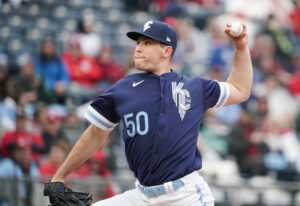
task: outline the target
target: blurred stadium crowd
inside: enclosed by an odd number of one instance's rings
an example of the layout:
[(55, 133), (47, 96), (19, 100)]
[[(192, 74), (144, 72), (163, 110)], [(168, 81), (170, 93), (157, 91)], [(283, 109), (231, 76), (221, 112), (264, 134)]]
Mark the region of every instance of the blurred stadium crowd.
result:
[[(178, 46), (173, 59), (173, 69), (187, 76), (198, 76), (225, 81), (231, 69), (233, 61), (234, 47), (223, 33), (226, 24), (238, 20), (247, 24), (249, 35), (249, 41), (254, 71), (254, 84), (250, 99), (245, 103), (208, 111), (203, 123), (199, 129), (199, 147), (203, 155), (203, 173), (207, 176), (225, 181), (262, 176), (284, 181), (298, 181), (300, 169), (300, 7), (300, 1), (284, 0), (145, 0), (71, 0), (67, 1), (59, 0), (1, 0), (0, 6), (0, 178), (41, 178), (45, 181), (49, 180), (64, 160), (71, 148), (88, 124), (83, 116), (87, 103), (125, 75), (136, 72), (132, 58), (135, 44), (126, 37), (126, 31), (139, 28), (146, 20), (155, 19), (165, 21), (176, 29), (178, 37)], [(70, 175), (70, 179), (120, 176), (128, 174), (121, 135), (122, 123), (110, 135), (109, 142), (81, 167)], [(18, 188), (18, 198), (22, 199), (24, 205), (32, 205), (30, 184), (21, 184)], [(107, 183), (105, 191), (100, 198), (106, 198), (118, 193), (115, 185)]]

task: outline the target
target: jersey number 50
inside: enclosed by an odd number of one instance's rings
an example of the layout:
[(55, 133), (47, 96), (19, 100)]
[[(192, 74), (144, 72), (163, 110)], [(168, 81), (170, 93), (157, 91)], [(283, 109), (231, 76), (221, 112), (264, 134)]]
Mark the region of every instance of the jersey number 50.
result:
[[(135, 117), (135, 122), (133, 113), (131, 113), (124, 115), (124, 117), (125, 125), (127, 129), (127, 133), (129, 137), (134, 137), (136, 134), (137, 133), (140, 135), (144, 135), (148, 132), (149, 128), (149, 124), (148, 115), (146, 112), (142, 111), (141, 111), (137, 113)], [(142, 119), (144, 122), (144, 128), (141, 128), (141, 123)]]

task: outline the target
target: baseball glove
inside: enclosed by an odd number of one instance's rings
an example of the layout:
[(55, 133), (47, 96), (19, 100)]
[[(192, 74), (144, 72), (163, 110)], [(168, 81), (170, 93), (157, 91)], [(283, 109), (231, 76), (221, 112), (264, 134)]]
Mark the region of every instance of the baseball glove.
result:
[(50, 182), (45, 184), (44, 192), (44, 196), (49, 196), (50, 201), (51, 205), (49, 206), (90, 206), (92, 202), (92, 195), (91, 193), (79, 192), (74, 192), (69, 188), (65, 186), (66, 185), (61, 182)]

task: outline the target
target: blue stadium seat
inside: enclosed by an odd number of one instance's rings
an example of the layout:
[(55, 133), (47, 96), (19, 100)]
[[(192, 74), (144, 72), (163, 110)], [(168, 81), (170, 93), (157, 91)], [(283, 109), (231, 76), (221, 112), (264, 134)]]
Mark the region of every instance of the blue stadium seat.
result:
[(11, 38), (13, 39), (9, 39), (8, 45), (8, 49), (10, 52), (16, 54), (14, 53), (18, 53), (22, 50), (26, 48), (25, 45), (24, 41), (20, 40), (22, 39), (16, 38)]
[(6, 26), (5, 26), (1, 28), (0, 31), (0, 35), (1, 39), (9, 39), (7, 38), (11, 35), (11, 31), (10, 27)]
[(39, 5), (35, 3), (34, 4), (28, 5), (27, 14), (31, 16), (37, 16), (40, 12), (41, 9)]
[(1, 12), (2, 14), (7, 15), (11, 13), (12, 13), (12, 9), (10, 5), (11, 4), (4, 4), (1, 8), (0, 6)]
[(53, 16), (58, 19), (64, 18), (67, 14), (68, 9), (67, 8), (66, 6), (62, 5), (57, 7), (56, 7), (54, 11), (53, 12)]
[(100, 7), (104, 9), (116, 9), (121, 10), (123, 7), (122, 1), (118, 0), (100, 0), (99, 3)]
[(62, 28), (67, 31), (72, 32), (70, 31), (75, 31), (77, 28), (77, 21), (73, 19), (66, 19), (63, 23)]
[(8, 24), (9, 26), (14, 27), (19, 27), (21, 25), (22, 17), (19, 15), (12, 15), (9, 19)]
[[(71, 34), (72, 33), (65, 30), (62, 30), (59, 34), (58, 32), (56, 39), (57, 37), (57, 40), (63, 44), (64, 44), (67, 42)], [(65, 45), (61, 45), (63, 46)]]
[(82, 7), (82, 6), (85, 1), (83, 0), (69, 0), (70, 5), (76, 7)]
[(32, 27), (32, 28), (28, 30), (26, 36), (27, 40), (32, 41), (38, 41), (43, 38), (43, 35), (40, 29), (38, 28)]

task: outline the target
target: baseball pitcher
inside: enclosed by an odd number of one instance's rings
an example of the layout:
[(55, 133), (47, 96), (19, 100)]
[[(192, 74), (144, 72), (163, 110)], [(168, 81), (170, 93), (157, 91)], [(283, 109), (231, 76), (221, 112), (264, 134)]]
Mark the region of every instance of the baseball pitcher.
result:
[[(103, 145), (110, 132), (121, 120), (124, 124), (123, 139), (125, 146), (125, 151), (129, 166), (136, 178), (135, 188), (111, 198), (94, 203), (93, 206), (202, 206), (214, 206), (214, 198), (206, 182), (198, 173), (202, 166), (201, 154), (197, 147), (198, 131), (205, 112), (209, 108), (241, 103), (249, 98), (253, 75), (248, 46), (248, 41), (245, 24), (243, 24), (243, 31), (239, 36), (235, 37), (230, 34), (231, 24), (225, 28), (225, 34), (231, 39), (235, 46), (235, 52), (232, 71), (226, 82), (220, 82), (199, 77), (188, 78), (172, 70), (170, 62), (177, 45), (177, 38), (175, 30), (163, 22), (152, 20), (145, 23), (140, 31), (127, 32), (127, 36), (137, 42), (134, 58), (136, 68), (142, 72), (127, 76), (116, 83), (100, 96), (93, 100), (86, 112), (86, 118), (92, 123), (83, 133), (66, 160), (47, 186), (46, 194), (57, 202), (63, 202), (59, 205), (73, 205), (64, 200), (65, 189), (58, 190), (53, 184), (63, 183), (68, 174), (93, 155), (96, 150)], [(89, 201), (85, 201), (84, 205), (89, 205)]]

